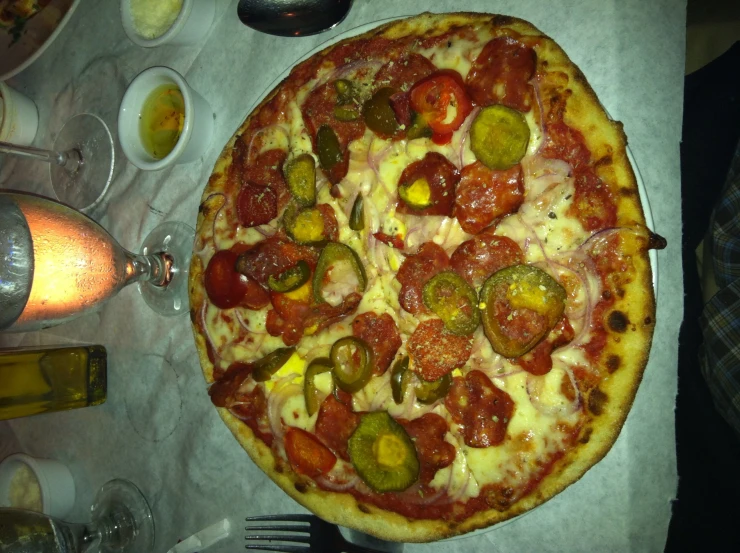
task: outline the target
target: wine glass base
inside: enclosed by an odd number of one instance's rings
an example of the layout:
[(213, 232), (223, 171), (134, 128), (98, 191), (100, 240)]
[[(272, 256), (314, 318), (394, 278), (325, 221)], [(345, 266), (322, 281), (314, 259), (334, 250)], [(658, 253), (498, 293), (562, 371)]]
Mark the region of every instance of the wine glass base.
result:
[(92, 519), (101, 531), (100, 552), (130, 553), (140, 553), (153, 550), (155, 533), (153, 517), (148, 503), (139, 489), (130, 481), (117, 479), (109, 481), (100, 488), (91, 507)]
[(53, 189), (59, 201), (81, 211), (89, 210), (97, 204), (106, 192), (113, 178), (115, 162), (115, 150), (112, 135), (106, 123), (96, 115), (84, 113), (74, 116), (65, 123), (54, 142), (53, 149), (59, 152), (78, 150), (82, 158), (82, 162), (77, 170), (73, 172), (55, 163), (50, 163), (50, 176)]
[(149, 306), (155, 311), (166, 316), (174, 316), (189, 312), (188, 287), (189, 268), (194, 238), (194, 229), (183, 222), (167, 222), (158, 226), (146, 237), (142, 246), (141, 253), (147, 255), (162, 253), (168, 254), (172, 259), (171, 279), (166, 286), (159, 286), (150, 282), (143, 281), (139, 283), (139, 291)]

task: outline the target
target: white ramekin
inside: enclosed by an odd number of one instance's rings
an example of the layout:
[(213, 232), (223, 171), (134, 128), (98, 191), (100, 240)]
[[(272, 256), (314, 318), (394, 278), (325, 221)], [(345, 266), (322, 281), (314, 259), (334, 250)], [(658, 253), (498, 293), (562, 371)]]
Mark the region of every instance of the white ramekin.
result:
[(0, 141), (27, 146), (33, 142), (38, 128), (38, 113), (37, 108), (33, 101), (20, 92), (9, 87), (4, 83), (0, 81)]
[[(134, 78), (125, 93), (119, 110), (118, 125), (119, 141), (124, 153), (131, 163), (143, 170), (159, 170), (175, 164), (187, 163), (198, 159), (206, 150), (210, 143), (213, 134), (214, 116), (212, 109), (206, 100), (188, 85), (184, 78), (173, 69), (158, 66), (147, 69)], [(185, 107), (184, 123), (182, 132), (178, 141), (170, 154), (159, 160), (150, 155), (143, 146), (139, 129), (139, 120), (145, 102), (152, 91), (163, 84), (175, 84), (180, 90), (183, 96)]]
[(214, 19), (215, 7), (215, 0), (184, 0), (180, 12), (170, 28), (162, 35), (153, 39), (149, 39), (142, 36), (137, 32), (131, 11), (130, 0), (121, 0), (121, 19), (124, 30), (131, 41), (142, 47), (156, 47), (164, 44), (181, 45), (195, 44), (204, 38)]
[(68, 468), (58, 461), (45, 459), (37, 459), (24, 454), (15, 454), (4, 459), (0, 466), (0, 507), (14, 507), (10, 503), (9, 494), (11, 481), (16, 471), (24, 465), (29, 467), (35, 476), (40, 486), (43, 513), (62, 519), (68, 514), (74, 505), (75, 499), (75, 487), (73, 478)]

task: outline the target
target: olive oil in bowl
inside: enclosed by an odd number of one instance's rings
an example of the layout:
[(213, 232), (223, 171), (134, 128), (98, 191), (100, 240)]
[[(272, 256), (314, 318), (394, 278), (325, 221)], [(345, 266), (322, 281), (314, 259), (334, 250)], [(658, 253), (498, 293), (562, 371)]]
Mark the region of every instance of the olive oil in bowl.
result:
[(157, 160), (163, 159), (172, 152), (179, 139), (183, 129), (185, 118), (185, 105), (183, 96), (177, 85), (173, 83), (168, 83), (155, 88), (149, 95), (144, 103), (140, 116), (139, 127), (142, 143), (147, 153)]

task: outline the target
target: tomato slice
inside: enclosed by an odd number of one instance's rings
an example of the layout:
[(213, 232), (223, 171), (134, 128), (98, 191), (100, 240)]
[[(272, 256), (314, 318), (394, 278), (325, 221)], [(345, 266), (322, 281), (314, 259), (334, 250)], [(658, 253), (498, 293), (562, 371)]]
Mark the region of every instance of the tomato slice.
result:
[(312, 477), (316, 477), (328, 473), (336, 463), (336, 456), (311, 433), (295, 427), (289, 427), (285, 435), (285, 448), (289, 462), (296, 472)]
[(239, 304), (246, 295), (249, 287), (249, 279), (235, 270), (238, 254), (230, 250), (221, 250), (214, 255), (209, 262), (205, 272), (205, 290), (211, 302), (217, 307), (224, 309), (231, 308)]
[(432, 140), (436, 143), (441, 144), (448, 143), (451, 139), (452, 133), (460, 127), (472, 109), (472, 102), (465, 89), (464, 81), (458, 72), (448, 69), (438, 71), (421, 80), (414, 85), (410, 91), (410, 104), (412, 109), (421, 115), (433, 132)]

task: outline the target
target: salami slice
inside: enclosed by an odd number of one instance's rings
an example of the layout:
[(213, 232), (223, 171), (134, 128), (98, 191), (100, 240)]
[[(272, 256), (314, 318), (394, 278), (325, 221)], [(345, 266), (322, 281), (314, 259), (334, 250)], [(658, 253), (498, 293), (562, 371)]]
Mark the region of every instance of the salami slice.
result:
[(561, 320), (550, 332), (546, 338), (539, 343), (531, 350), (524, 355), (513, 360), (514, 363), (520, 366), (526, 371), (534, 375), (543, 375), (548, 373), (552, 368), (552, 352), (556, 349), (571, 342), (575, 336), (574, 331), (567, 317), (564, 316)]
[(472, 343), (470, 337), (454, 335), (445, 330), (443, 321), (439, 319), (430, 319), (420, 323), (410, 338), (407, 345), (408, 352), (413, 364), (413, 370), (425, 380), (432, 381), (439, 379), (456, 368), (461, 367), (468, 361), (472, 351)]
[(447, 422), (439, 415), (435, 413), (427, 413), (411, 421), (401, 419), (397, 420), (405, 429), (414, 441), (420, 464), (420, 481), (424, 484), (428, 484), (434, 477), (437, 471), (452, 464), (456, 455), (455, 447), (444, 439), (449, 429)]
[(315, 432), (318, 438), (336, 454), (346, 461), (350, 460), (347, 448), (349, 439), (360, 421), (360, 415), (354, 413), (348, 405), (337, 400), (331, 393), (322, 403), (317, 417)]
[(524, 200), (524, 190), (521, 166), (517, 165), (505, 171), (497, 171), (489, 169), (480, 162), (476, 162), (463, 168), (456, 193), (454, 213), (464, 231), (472, 234), (476, 234), (500, 217), (516, 211)]
[(452, 386), (445, 399), (445, 404), (455, 422), (461, 425), (465, 442), (467, 446), (480, 448), (498, 445), (504, 441), (508, 425), (514, 412), (514, 402), (506, 392), (497, 388), (483, 372), (476, 370), (472, 370), (464, 377), (454, 377)]
[(449, 259), (445, 251), (439, 246), (433, 242), (427, 242), (422, 244), (417, 253), (406, 258), (399, 269), (396, 278), (402, 285), (399, 295), (399, 302), (406, 311), (413, 314), (427, 310), (422, 301), (422, 289), (428, 280), (449, 266)]
[(523, 263), (524, 255), (517, 243), (507, 237), (494, 235), (494, 229), (491, 228), (483, 231), (471, 239), (464, 242), (454, 251), (450, 259), (450, 264), (453, 270), (465, 279), (471, 286), (478, 289), (488, 277), (500, 269), (513, 265)]
[(400, 57), (385, 64), (378, 72), (375, 77), (375, 85), (377, 88), (384, 87), (390, 87), (406, 93), (413, 84), (437, 70), (436, 66), (428, 59), (420, 54), (412, 53), (406, 53)]
[(236, 264), (236, 271), (253, 279), (266, 288), (269, 276), (278, 274), (295, 265), (300, 260), (306, 261), (312, 269), (316, 266), (319, 254), (318, 249), (310, 246), (301, 246), (280, 235), (276, 235), (260, 242), (250, 249), (239, 255)]
[(466, 80), (469, 92), (474, 102), (483, 107), (494, 104), (501, 104), (523, 112), (530, 111), (532, 103), (533, 91), (530, 81), (533, 77), (536, 65), (536, 55), (533, 49), (508, 36), (494, 38), (487, 43), (472, 65)]
[(375, 312), (369, 311), (356, 316), (352, 324), (353, 335), (365, 341), (373, 351), (373, 372), (377, 375), (383, 374), (389, 367), (402, 343), (397, 326), (393, 318), (388, 314), (377, 315)]
[(426, 207), (416, 208), (399, 197), (397, 211), (401, 213), (406, 213), (418, 215), (437, 215), (452, 216), (455, 199), (455, 191), (460, 175), (455, 166), (444, 156), (435, 152), (430, 152), (421, 160), (412, 163), (403, 171), (398, 184), (399, 188), (406, 186), (410, 187), (417, 183), (423, 183)]
[(340, 182), (347, 173), (349, 157), (348, 146), (350, 142), (363, 136), (365, 129), (365, 124), (362, 118), (350, 121), (340, 121), (334, 115), (334, 109), (338, 104), (338, 95), (333, 80), (316, 89), (310, 94), (302, 106), (302, 113), (308, 130), (312, 138), (315, 151), (319, 151), (317, 140), (319, 129), (326, 124), (335, 134), (339, 142), (340, 152), (342, 160), (327, 172), (327, 178), (334, 184)]

